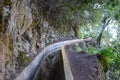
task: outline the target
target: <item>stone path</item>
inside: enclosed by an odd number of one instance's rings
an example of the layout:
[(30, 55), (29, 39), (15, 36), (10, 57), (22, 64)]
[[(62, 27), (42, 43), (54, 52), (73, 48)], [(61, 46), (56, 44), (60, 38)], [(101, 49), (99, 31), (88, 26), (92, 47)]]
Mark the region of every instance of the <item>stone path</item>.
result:
[(83, 48), (81, 47), (85, 45), (81, 44), (84, 42), (79, 42), (77, 43), (66, 45), (63, 47), (62, 48), (62, 53), (63, 61), (65, 76), (66, 79), (64, 80), (105, 80), (103, 74), (102, 76), (102, 71), (103, 73), (101, 66), (100, 68), (100, 64), (98, 60), (96, 55), (91, 55), (87, 54), (84, 50), (81, 49), (81, 51), (77, 51), (76, 46), (79, 47)]

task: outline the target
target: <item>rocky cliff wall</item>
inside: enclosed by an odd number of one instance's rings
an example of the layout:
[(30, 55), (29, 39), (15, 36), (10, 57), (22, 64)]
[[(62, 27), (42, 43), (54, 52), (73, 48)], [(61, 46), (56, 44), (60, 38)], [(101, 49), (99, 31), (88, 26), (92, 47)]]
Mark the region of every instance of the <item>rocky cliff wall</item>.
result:
[(0, 79), (3, 80), (11, 80), (17, 76), (23, 70), (25, 66), (29, 64), (32, 60), (38, 53), (40, 51), (48, 44), (50, 44), (61, 40), (65, 40), (68, 38), (74, 37), (74, 32), (72, 28), (64, 28), (66, 27), (59, 28), (61, 27), (55, 28), (54, 26), (56, 25), (51, 25), (49, 20), (46, 20), (40, 13), (40, 5), (35, 3), (39, 2), (36, 0), (0, 0), (0, 46), (1, 44), (0, 49)]

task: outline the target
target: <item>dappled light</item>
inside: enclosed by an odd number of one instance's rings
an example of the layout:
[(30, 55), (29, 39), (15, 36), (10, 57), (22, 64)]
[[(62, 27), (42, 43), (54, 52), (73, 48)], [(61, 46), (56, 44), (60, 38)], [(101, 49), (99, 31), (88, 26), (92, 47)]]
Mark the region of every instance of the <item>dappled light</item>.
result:
[[(97, 80), (120, 80), (120, 0), (0, 0), (0, 58), (0, 80), (57, 80)], [(92, 75), (88, 75), (89, 72)], [(64, 47), (68, 46), (67, 49)], [(65, 72), (68, 71), (68, 74)]]

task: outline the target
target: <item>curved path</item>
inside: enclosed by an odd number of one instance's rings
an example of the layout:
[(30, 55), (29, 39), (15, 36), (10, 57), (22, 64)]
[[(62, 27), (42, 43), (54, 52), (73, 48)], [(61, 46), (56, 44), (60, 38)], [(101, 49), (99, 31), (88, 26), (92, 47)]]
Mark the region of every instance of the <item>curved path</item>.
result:
[(91, 40), (91, 38), (87, 39), (83, 39), (83, 40), (79, 39), (69, 40), (64, 41), (52, 44), (44, 48), (33, 60), (21, 73), (15, 80), (33, 80), (31, 79), (35, 76), (34, 75), (36, 72), (38, 68), (41, 64), (42, 60), (48, 55), (56, 51), (60, 50), (62, 46), (70, 43), (82, 41), (85, 40), (84, 41), (88, 40), (86, 41)]

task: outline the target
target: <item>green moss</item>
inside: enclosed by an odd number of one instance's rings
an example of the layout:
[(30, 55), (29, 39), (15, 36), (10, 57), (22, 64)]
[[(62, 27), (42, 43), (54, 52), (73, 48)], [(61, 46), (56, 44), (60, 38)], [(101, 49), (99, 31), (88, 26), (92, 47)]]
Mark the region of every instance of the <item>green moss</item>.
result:
[(2, 18), (2, 8), (0, 6), (0, 32), (2, 32), (3, 23)]
[(101, 63), (101, 64), (103, 68), (104, 72), (107, 72), (108, 68), (108, 65), (106, 59), (100, 55), (98, 58), (100, 63)]
[(9, 46), (8, 46), (10, 51), (9, 54), (10, 61), (13, 63), (14, 59), (13, 60), (14, 56), (14, 50), (13, 43), (13, 39), (12, 34), (10, 34), (8, 35), (9, 41)]
[(26, 57), (26, 56), (24, 51), (18, 51), (19, 53), (17, 59), (20, 66), (24, 66), (28, 64), (32, 59), (32, 57)]
[(13, 4), (12, 3), (11, 0), (3, 0), (3, 4), (4, 6), (9, 5)]
[(81, 49), (80, 46), (76, 45), (75, 48), (77, 52), (79, 52), (83, 51), (82, 47)]
[(33, 20), (31, 25), (29, 26), (36, 29), (37, 30), (39, 23), (40, 25), (41, 17), (38, 11), (38, 10), (35, 6), (34, 4), (34, 7), (32, 9), (32, 16), (33, 14), (32, 18)]
[(10, 51), (14, 52), (13, 51), (13, 39), (12, 34), (10, 34), (8, 35), (9, 41), (9, 47)]
[(37, 21), (33, 20), (31, 25), (29, 26), (36, 29), (37, 31), (38, 26), (40, 22), (41, 21)]
[(67, 34), (66, 28), (64, 24), (63, 26), (60, 26), (61, 30), (62, 33)]

